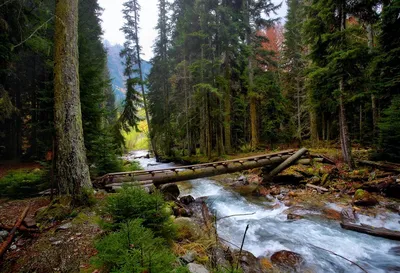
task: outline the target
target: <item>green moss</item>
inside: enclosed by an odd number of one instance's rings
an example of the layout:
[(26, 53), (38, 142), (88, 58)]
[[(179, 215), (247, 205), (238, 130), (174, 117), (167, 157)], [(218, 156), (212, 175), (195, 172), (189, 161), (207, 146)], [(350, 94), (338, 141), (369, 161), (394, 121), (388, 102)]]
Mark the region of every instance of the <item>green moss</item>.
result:
[(368, 198), (369, 193), (367, 191), (360, 189), (359, 189), (355, 192), (354, 199), (357, 200), (361, 200), (366, 198), (367, 196)]

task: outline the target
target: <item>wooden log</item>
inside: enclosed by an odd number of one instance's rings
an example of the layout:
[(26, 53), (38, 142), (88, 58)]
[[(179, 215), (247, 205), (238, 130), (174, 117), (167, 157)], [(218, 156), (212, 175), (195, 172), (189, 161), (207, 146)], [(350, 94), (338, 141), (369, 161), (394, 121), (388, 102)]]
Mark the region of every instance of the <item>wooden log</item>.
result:
[(322, 163), (324, 162), (324, 158), (315, 158), (311, 159), (305, 158), (304, 158), (297, 160), (295, 163), (295, 164), (310, 165), (314, 162), (318, 162)]
[(378, 169), (381, 169), (386, 171), (400, 173), (400, 167), (398, 164), (394, 163), (386, 163), (378, 162), (363, 160), (357, 160), (357, 163), (360, 164), (369, 166), (374, 167)]
[(30, 205), (28, 205), (24, 210), (20, 216), (17, 220), (14, 226), (10, 232), (7, 238), (0, 246), (0, 259), (1, 259), (11, 244), (16, 232), (21, 225), (27, 214), (30, 208)]
[(342, 228), (348, 230), (356, 231), (362, 233), (368, 234), (373, 236), (386, 238), (388, 239), (400, 241), (400, 232), (398, 231), (394, 231), (384, 228), (379, 228), (367, 225), (361, 225), (348, 222), (342, 222), (341, 225)]
[(289, 157), (274, 169), (269, 173), (269, 177), (271, 177), (276, 175), (289, 167), (302, 157), (308, 150), (305, 148), (303, 148), (299, 150), (294, 154)]
[(306, 187), (309, 187), (317, 190), (317, 191), (321, 193), (325, 192), (329, 192), (330, 191), (326, 188), (310, 184), (306, 184)]
[[(40, 233), (40, 230), (36, 228), (27, 228), (26, 226), (22, 225), (16, 229), (19, 231), (24, 232), (36, 233)], [(13, 228), (13, 226), (4, 225), (0, 225), (0, 230), (2, 230), (11, 231)]]
[[(268, 165), (276, 165), (282, 162), (291, 156), (295, 151), (287, 151), (268, 155), (263, 158), (258, 157), (257, 161), (249, 160), (254, 158), (254, 157), (210, 163), (179, 167), (179, 169), (175, 168), (171, 168), (149, 171), (139, 171), (133, 172), (108, 174), (96, 182), (96, 186), (103, 187), (107, 184), (116, 183), (137, 181), (152, 180), (156, 186), (163, 184), (213, 176), (222, 174), (233, 173), (255, 168), (259, 168)], [(192, 167), (196, 165), (196, 169)]]

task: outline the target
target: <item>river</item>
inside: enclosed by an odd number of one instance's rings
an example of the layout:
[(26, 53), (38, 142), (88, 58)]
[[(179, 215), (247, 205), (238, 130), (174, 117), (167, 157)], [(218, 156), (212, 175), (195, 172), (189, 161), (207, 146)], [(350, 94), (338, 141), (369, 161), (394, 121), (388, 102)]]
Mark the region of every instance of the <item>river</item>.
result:
[[(265, 256), (269, 257), (275, 252), (281, 250), (289, 250), (299, 253), (304, 257), (311, 272), (352, 272), (364, 272), (352, 263), (319, 248), (324, 248), (355, 262), (369, 272), (400, 272), (400, 257), (395, 255), (391, 249), (395, 247), (400, 247), (400, 243), (398, 242), (342, 229), (337, 221), (325, 220), (321, 217), (313, 219), (303, 219), (295, 221), (288, 221), (284, 211), (289, 208), (277, 200), (270, 202), (249, 200), (230, 190), (225, 188), (214, 180), (206, 178), (177, 183), (181, 191), (181, 195), (191, 195), (195, 198), (204, 196), (208, 197), (208, 205), (211, 211), (216, 212), (218, 218), (231, 215), (255, 213), (251, 215), (226, 218), (217, 222), (217, 229), (220, 237), (236, 245), (240, 245), (246, 227), (249, 223), (249, 228), (243, 248), (257, 256)], [(381, 219), (362, 216), (360, 220), (371, 225), (377, 224), (400, 231), (400, 216), (396, 214), (386, 216), (383, 225)], [(144, 169), (156, 169), (174, 167), (173, 163), (159, 164), (152, 158), (137, 159)], [(144, 154), (144, 151), (136, 151), (131, 155), (136, 157)], [(336, 204), (327, 204), (334, 208)], [(319, 213), (308, 211), (307, 213)], [(128, 155), (126, 159), (131, 159)]]

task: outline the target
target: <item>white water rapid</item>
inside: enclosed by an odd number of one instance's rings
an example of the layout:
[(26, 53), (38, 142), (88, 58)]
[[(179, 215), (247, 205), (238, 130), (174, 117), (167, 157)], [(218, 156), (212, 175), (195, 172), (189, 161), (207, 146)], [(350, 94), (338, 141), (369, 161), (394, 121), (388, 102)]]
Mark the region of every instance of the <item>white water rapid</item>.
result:
[[(225, 218), (217, 222), (218, 233), (221, 238), (237, 246), (240, 246), (246, 225), (249, 224), (249, 228), (243, 248), (257, 256), (265, 256), (269, 257), (275, 252), (281, 250), (289, 250), (299, 253), (304, 257), (311, 272), (323, 273), (328, 272), (364, 272), (356, 266), (345, 260), (320, 248), (329, 250), (357, 263), (370, 273), (400, 272), (400, 257), (395, 255), (390, 249), (394, 247), (400, 247), (400, 243), (395, 241), (375, 237), (341, 229), (339, 223), (321, 218), (305, 219), (294, 221), (288, 221), (286, 216), (283, 212), (288, 208), (277, 200), (272, 202), (255, 203), (227, 189), (211, 179), (198, 179), (187, 182), (178, 183), (182, 195), (190, 194), (195, 198), (205, 196), (209, 197), (207, 202), (211, 211), (215, 212), (218, 219), (231, 215), (255, 213), (250, 215)], [(366, 216), (360, 218), (361, 222), (371, 225), (378, 225), (400, 230), (399, 215), (394, 214), (382, 220), (382, 217), (372, 219)], [(165, 164), (157, 164), (154, 159), (141, 158), (136, 160), (146, 169), (157, 169), (177, 166), (171, 163)], [(142, 155), (145, 152), (136, 152), (130, 157)], [(336, 204), (329, 204), (334, 209)]]

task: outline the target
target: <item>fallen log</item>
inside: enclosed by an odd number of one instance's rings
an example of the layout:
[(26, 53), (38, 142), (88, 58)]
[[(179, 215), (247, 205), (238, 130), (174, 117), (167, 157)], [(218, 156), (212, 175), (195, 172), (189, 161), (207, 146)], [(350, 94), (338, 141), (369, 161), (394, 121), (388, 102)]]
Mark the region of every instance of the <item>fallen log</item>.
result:
[[(21, 225), (21, 226), (17, 228), (17, 230), (23, 232), (36, 233), (40, 233), (40, 230), (36, 228), (29, 228), (23, 225)], [(4, 225), (0, 225), (0, 230), (2, 230), (11, 231), (14, 227), (12, 226)]]
[(378, 169), (384, 170), (386, 171), (400, 173), (400, 168), (399, 164), (393, 163), (386, 163), (378, 162), (363, 160), (357, 160), (357, 163), (360, 164), (369, 166), (374, 167)]
[(0, 246), (0, 259), (1, 259), (11, 244), (17, 230), (21, 225), (27, 214), (30, 208), (30, 205), (28, 205), (24, 210), (20, 216), (17, 220), (14, 226), (7, 237), (7, 238)]
[(290, 157), (295, 152), (292, 150), (270, 154), (262, 155), (246, 158), (201, 164), (164, 169), (139, 171), (107, 174), (93, 183), (98, 187), (103, 187), (108, 184), (115, 183), (138, 181), (152, 180), (155, 186), (159, 185), (176, 182), (225, 174), (238, 172), (250, 169), (259, 168), (268, 165), (277, 165)]
[(361, 225), (348, 222), (343, 222), (340, 224), (343, 229), (355, 231), (362, 233), (368, 234), (373, 236), (386, 238), (388, 239), (400, 241), (400, 232), (398, 231), (394, 231), (384, 228), (379, 228), (367, 225), (365, 225), (361, 224)]
[(292, 155), (291, 156), (281, 163), (274, 169), (269, 173), (269, 177), (272, 177), (276, 175), (289, 167), (298, 160), (306, 153), (309, 151), (305, 148), (303, 148), (299, 150), (294, 154)]
[(309, 187), (315, 189), (320, 193), (327, 192), (328, 192), (330, 191), (326, 188), (319, 186), (313, 185), (308, 183), (307, 185), (306, 183), (306, 187)]

